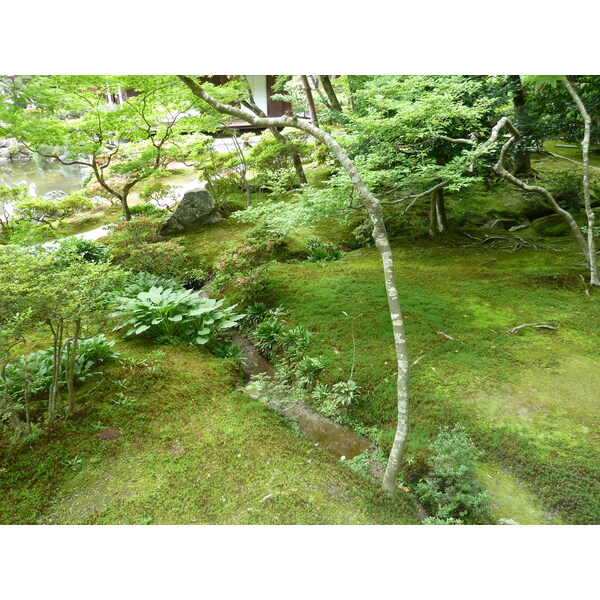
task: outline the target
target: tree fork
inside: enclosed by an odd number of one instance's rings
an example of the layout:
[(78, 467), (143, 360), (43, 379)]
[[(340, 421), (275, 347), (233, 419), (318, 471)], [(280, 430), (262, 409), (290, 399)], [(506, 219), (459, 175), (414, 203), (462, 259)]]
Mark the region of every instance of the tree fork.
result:
[(330, 152), (344, 168), (365, 205), (373, 226), (372, 235), (382, 260), (385, 285), (393, 333), (397, 364), (397, 409), (398, 417), (396, 431), (383, 481), (383, 487), (390, 494), (395, 493), (400, 465), (406, 444), (408, 429), (408, 394), (409, 370), (408, 351), (403, 319), (397, 290), (392, 253), (384, 222), (382, 207), (378, 199), (370, 193), (352, 161), (333, 137), (312, 124), (300, 120), (295, 116), (269, 117), (258, 117), (243, 108), (222, 104), (204, 91), (200, 84), (189, 76), (180, 75), (179, 78), (186, 84), (193, 94), (202, 99), (214, 109), (221, 113), (244, 119), (258, 127), (294, 127), (311, 135), (326, 145)]

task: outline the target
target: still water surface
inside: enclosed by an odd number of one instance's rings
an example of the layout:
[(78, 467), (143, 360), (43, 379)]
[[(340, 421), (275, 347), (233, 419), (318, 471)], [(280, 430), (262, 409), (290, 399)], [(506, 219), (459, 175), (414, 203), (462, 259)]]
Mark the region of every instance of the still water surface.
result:
[(23, 185), (27, 186), (29, 195), (42, 196), (48, 192), (58, 190), (68, 193), (79, 189), (84, 176), (83, 171), (76, 165), (69, 166), (54, 162), (43, 162), (38, 165), (32, 161), (0, 164), (0, 186), (13, 187)]

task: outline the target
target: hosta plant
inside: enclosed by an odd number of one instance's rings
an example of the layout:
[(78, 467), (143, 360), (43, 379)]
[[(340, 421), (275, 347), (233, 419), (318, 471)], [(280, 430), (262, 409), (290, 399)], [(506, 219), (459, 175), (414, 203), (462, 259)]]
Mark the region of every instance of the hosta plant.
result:
[(336, 404), (344, 406), (349, 406), (359, 398), (361, 389), (359, 385), (351, 379), (347, 381), (342, 381), (335, 384), (332, 386), (333, 398)]
[(121, 297), (122, 304), (114, 311), (113, 316), (127, 318), (116, 328), (125, 330), (124, 336), (146, 334), (160, 341), (179, 342), (195, 345), (204, 345), (219, 332), (237, 325), (243, 314), (234, 314), (234, 306), (222, 308), (223, 300), (203, 299), (195, 291), (183, 289), (172, 289), (153, 286), (149, 291), (140, 293), (132, 298)]

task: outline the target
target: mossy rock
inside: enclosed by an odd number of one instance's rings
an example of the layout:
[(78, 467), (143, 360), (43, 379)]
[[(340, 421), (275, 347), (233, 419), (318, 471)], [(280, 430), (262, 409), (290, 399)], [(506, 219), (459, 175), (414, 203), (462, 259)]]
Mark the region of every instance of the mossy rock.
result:
[(568, 236), (570, 232), (569, 227), (562, 217), (556, 214), (552, 214), (535, 220), (532, 223), (532, 227), (537, 234), (547, 237), (559, 237)]

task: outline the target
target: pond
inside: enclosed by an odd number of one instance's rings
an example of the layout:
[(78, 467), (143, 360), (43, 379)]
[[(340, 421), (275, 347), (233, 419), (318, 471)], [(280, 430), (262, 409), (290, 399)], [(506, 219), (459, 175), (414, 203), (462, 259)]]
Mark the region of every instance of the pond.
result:
[(57, 190), (69, 193), (79, 189), (86, 172), (76, 165), (63, 165), (57, 162), (45, 161), (37, 163), (32, 161), (8, 163), (0, 164), (0, 186), (13, 187), (23, 185), (27, 186), (29, 195), (42, 196), (48, 192)]

